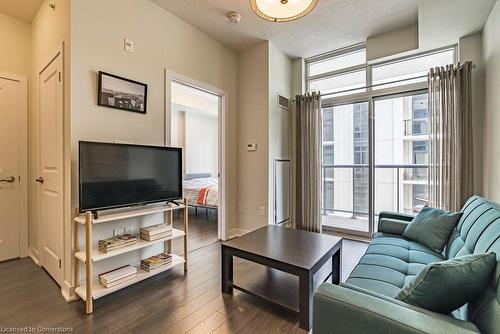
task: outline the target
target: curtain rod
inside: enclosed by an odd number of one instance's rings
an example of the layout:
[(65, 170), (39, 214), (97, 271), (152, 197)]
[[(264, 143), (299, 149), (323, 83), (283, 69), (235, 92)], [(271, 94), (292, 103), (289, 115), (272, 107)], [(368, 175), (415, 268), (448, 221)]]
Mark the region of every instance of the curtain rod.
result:
[[(428, 78), (429, 74), (430, 73), (427, 74), (413, 77), (386, 82), (375, 84), (358, 87), (328, 93), (322, 94), (318, 94), (322, 97), (328, 96), (331, 95), (335, 95), (362, 89), (366, 89), (381, 86), (388, 85), (396, 83), (408, 81), (417, 79)], [(294, 99), (290, 100), (291, 103), (296, 102), (296, 101), (295, 97)], [(474, 61), (472, 64), (472, 68), (476, 67)], [(459, 66), (462, 68), (463, 64)]]

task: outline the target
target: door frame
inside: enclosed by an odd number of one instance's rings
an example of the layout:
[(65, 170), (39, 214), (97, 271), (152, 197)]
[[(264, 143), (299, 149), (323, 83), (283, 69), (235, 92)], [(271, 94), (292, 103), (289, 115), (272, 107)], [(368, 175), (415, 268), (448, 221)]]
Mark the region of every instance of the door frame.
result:
[(21, 114), (19, 120), (19, 143), (20, 159), (18, 180), (19, 184), (19, 202), (20, 216), (19, 225), (20, 229), (19, 242), (19, 256), (22, 258), (28, 256), (28, 243), (29, 238), (28, 233), (28, 161), (28, 87), (28, 77), (6, 72), (0, 71), (0, 77), (9, 80), (20, 82), (21, 91), (20, 104)]
[(229, 152), (227, 149), (227, 134), (228, 130), (227, 127), (228, 93), (221, 89), (196, 80), (169, 70), (165, 68), (165, 122), (164, 135), (165, 133), (164, 144), (167, 146), (171, 144), (171, 91), (172, 81), (201, 90), (219, 97), (218, 126), (218, 139), (219, 178), (218, 176), (219, 183), (218, 187), (219, 191), (218, 224), (218, 239), (225, 241), (228, 237), (226, 218), (228, 215), (227, 195), (229, 190), (227, 179), (227, 164), (229, 160), (228, 156)]

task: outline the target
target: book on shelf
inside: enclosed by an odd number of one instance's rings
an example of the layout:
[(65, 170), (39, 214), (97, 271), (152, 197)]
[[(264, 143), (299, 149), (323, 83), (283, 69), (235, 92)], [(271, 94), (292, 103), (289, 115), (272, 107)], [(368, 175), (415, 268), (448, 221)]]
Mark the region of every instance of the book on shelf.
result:
[(149, 235), (150, 236), (164, 233), (173, 231), (172, 230), (172, 225), (164, 223), (165, 224), (159, 224), (141, 228), (140, 230), (141, 234)]
[(106, 253), (109, 251), (117, 249), (135, 244), (137, 242), (137, 238), (134, 236), (130, 234), (122, 234), (124, 235), (119, 235), (114, 237), (98, 241), (98, 247), (99, 251)]
[(137, 268), (129, 265), (121, 267), (102, 273), (98, 275), (99, 281), (100, 284), (107, 288), (109, 288), (119, 284), (123, 283), (136, 277), (137, 273)]
[(141, 233), (140, 238), (147, 241), (153, 241), (171, 236), (172, 236), (172, 231), (170, 231), (166, 232), (157, 234), (151, 236), (146, 234)]
[(165, 253), (161, 253), (150, 257), (143, 260), (141, 260), (141, 269), (148, 271), (148, 272), (168, 264), (172, 264), (172, 256), (169, 254)]

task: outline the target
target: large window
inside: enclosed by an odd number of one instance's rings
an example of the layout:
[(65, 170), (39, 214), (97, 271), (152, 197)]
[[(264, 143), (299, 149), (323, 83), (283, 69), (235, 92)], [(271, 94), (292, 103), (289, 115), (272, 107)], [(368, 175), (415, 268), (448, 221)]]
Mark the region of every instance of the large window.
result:
[[(454, 53), (455, 49), (451, 48), (430, 53), (416, 57), (408, 58), (372, 66), (372, 84), (381, 86), (376, 86), (376, 89), (381, 89), (391, 87), (396, 87), (412, 83), (425, 82), (427, 73), (431, 67), (444, 66), (454, 63)], [(395, 82), (385, 85), (380, 85), (387, 82)], [(399, 80), (406, 80), (403, 82)]]
[(430, 67), (443, 66), (455, 63), (455, 46), (411, 57), (373, 64), (367, 64), (365, 45), (357, 45), (350, 48), (306, 60), (306, 79), (308, 91), (321, 91), (323, 98), (323, 147), (322, 151), (323, 179), (323, 225), (345, 232), (366, 235), (374, 232), (376, 216), (382, 209), (416, 214), (428, 201), (428, 103), (426, 75)]

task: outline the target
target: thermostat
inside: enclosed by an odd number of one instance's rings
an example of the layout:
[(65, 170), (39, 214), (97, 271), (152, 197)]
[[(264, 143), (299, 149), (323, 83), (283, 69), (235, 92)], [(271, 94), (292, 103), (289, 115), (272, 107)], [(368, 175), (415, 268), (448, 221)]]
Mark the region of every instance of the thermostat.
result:
[(248, 144), (247, 145), (247, 151), (256, 151), (257, 149), (257, 144), (255, 143), (250, 143)]

